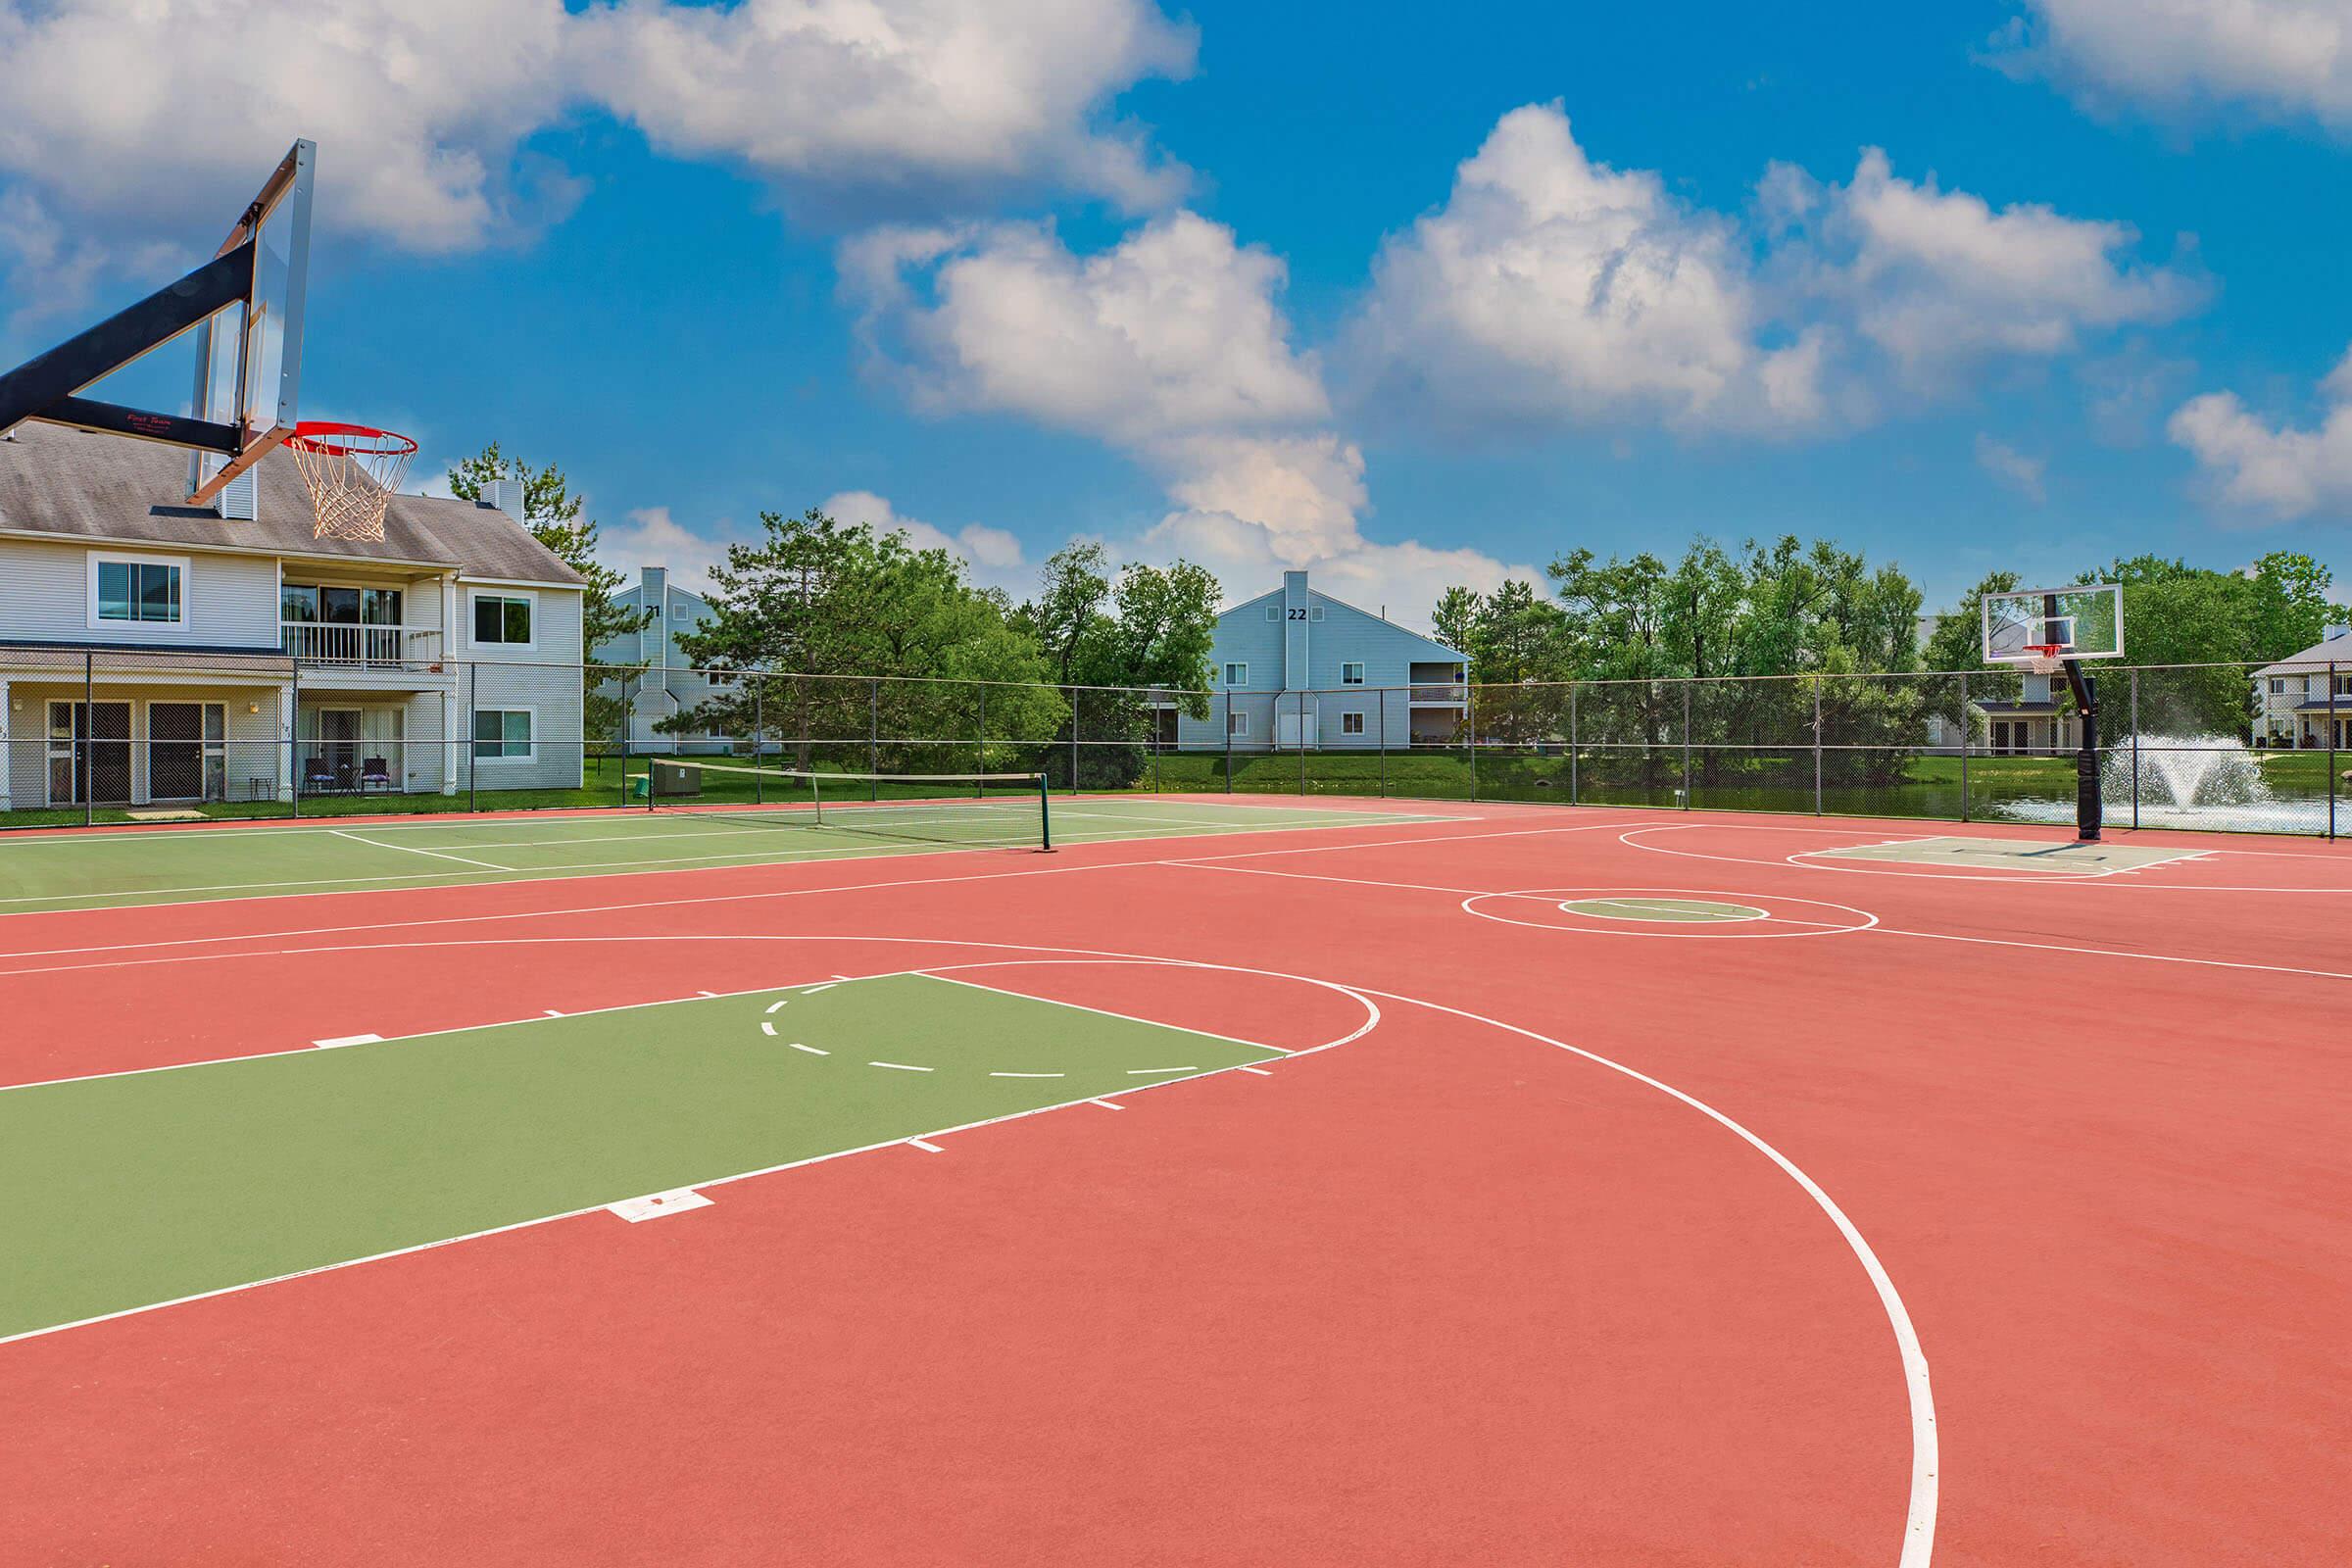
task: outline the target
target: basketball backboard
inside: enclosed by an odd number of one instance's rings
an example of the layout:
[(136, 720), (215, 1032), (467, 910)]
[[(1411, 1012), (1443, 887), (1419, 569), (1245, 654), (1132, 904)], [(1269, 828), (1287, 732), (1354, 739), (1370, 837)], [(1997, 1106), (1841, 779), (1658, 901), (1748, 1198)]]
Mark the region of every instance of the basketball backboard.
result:
[(251, 242), (254, 249), (251, 281), (247, 296), (198, 325), (191, 415), (198, 420), (231, 427), (242, 433), (238, 452), (225, 458), (200, 451), (190, 457), (190, 504), (202, 504), (294, 431), (297, 419), (310, 236), (315, 144), (297, 141), (215, 254), (222, 257)]
[(2043, 663), (2051, 658), (2082, 660), (2119, 659), (2124, 654), (2122, 588), (2114, 584), (2082, 584), (2059, 588), (1988, 593), (1983, 596), (1983, 657), (1988, 663)]
[[(203, 506), (291, 433), (296, 423), (310, 239), (315, 143), (298, 140), (243, 210), (212, 259), (136, 304), (0, 376), (0, 433), (26, 418), (183, 447), (191, 450), (188, 502)], [(195, 389), (186, 413), (127, 407), (81, 396), (84, 389), (165, 344), (192, 332), (196, 346)]]

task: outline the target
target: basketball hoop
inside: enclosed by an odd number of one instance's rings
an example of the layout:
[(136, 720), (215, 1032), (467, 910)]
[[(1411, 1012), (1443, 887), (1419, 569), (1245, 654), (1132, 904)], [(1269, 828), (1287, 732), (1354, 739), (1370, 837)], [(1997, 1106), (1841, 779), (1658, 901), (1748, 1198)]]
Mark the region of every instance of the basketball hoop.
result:
[(386, 508), (418, 445), (405, 436), (356, 424), (305, 420), (285, 442), (314, 502), (315, 537), (368, 542), (383, 541)]
[(2062, 669), (2066, 659), (2072, 652), (2071, 645), (2057, 644), (2026, 645), (2022, 651), (2027, 657), (2021, 662), (2033, 672), (2045, 675), (2055, 673)]

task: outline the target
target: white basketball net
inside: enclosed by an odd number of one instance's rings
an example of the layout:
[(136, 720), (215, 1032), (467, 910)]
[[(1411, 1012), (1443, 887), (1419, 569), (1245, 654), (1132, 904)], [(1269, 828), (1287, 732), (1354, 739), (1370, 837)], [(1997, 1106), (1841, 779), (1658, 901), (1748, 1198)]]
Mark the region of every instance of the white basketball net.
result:
[(354, 426), (322, 426), (314, 431), (299, 431), (286, 442), (312, 499), (315, 513), (315, 537), (369, 542), (382, 542), (387, 507), (417, 448), (416, 442), (404, 436)]

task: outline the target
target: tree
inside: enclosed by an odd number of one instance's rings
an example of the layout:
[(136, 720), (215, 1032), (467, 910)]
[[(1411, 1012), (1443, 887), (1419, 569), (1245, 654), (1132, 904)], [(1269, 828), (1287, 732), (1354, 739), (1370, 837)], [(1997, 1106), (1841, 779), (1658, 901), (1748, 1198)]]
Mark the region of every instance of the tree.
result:
[[(480, 453), (452, 466), (446, 478), (453, 497), (478, 503), (493, 480), (521, 480), (524, 491), (523, 522), (536, 539), (583, 578), (582, 626), (584, 662), (599, 647), (641, 631), (657, 612), (648, 607), (630, 608), (615, 600), (627, 581), (623, 574), (597, 560), (598, 522), (583, 516), (583, 499), (570, 493), (566, 474), (553, 464), (534, 469), (524, 460), (509, 458), (495, 440)], [(586, 734), (616, 736), (623, 732), (627, 717), (627, 671), (606, 668), (585, 679), (583, 719)]]
[(667, 728), (787, 739), (798, 763), (856, 771), (877, 763), (886, 770), (960, 770), (1026, 756), (1063, 722), (1068, 710), (1032, 637), (1009, 622), (1003, 598), (972, 587), (961, 563), (942, 549), (915, 550), (903, 531), (877, 535), (867, 524), (845, 525), (813, 509), (795, 518), (763, 512), (760, 543), (729, 545), (724, 563), (711, 571), (710, 620), (679, 641), (697, 666), (746, 672), (697, 708), (664, 722)]
[(1464, 586), (1455, 585), (1445, 588), (1432, 613), (1432, 631), (1437, 642), (1470, 655), (1475, 639), (1474, 629), (1483, 601), (1480, 594)]
[(1075, 540), (1051, 556), (1044, 565), (1039, 596), (1022, 607), (1018, 614), (1057, 672), (1055, 677), (1064, 684), (1072, 683), (1082, 644), (1095, 632), (1110, 593), (1105, 549), (1099, 543)]
[[(1012, 623), (1037, 641), (1071, 693), (1070, 726), (1078, 736), (1086, 783), (1095, 787), (1125, 787), (1142, 773), (1145, 747), (1160, 712), (1148, 694), (1160, 690), (1195, 719), (1209, 715), (1206, 694), (1220, 587), (1208, 570), (1180, 559), (1164, 568), (1134, 563), (1121, 568), (1114, 586), (1105, 574), (1105, 553), (1100, 545), (1077, 541), (1047, 560), (1038, 596), (1013, 612)], [(1048, 756), (1048, 769), (1067, 772), (1061, 753)]]

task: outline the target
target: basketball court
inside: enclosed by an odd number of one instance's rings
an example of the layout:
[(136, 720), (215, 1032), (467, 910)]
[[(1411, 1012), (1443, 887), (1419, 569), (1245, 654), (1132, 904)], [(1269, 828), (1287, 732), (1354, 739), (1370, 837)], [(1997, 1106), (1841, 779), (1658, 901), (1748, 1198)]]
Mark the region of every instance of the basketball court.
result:
[[(2352, 1519), (2303, 1478), (2352, 1403), (2331, 1334), (2352, 1268), (2330, 1195), (2343, 1186), (2340, 921), (2352, 871), (2332, 848), (2132, 835), (2098, 873), (2037, 869), (2053, 837), (1876, 823), (1548, 808), (1245, 807), (1210, 798), (1053, 802), (1120, 824), (1117, 837), (1009, 846), (793, 845), (846, 831), (784, 822), (765, 860), (509, 868), (219, 895), (161, 886), (0, 915), (11, 1274), (0, 1310), (16, 1452), (0, 1531), (10, 1560), (318, 1560), (740, 1561), (785, 1551), (812, 1559), (1724, 1561), (2324, 1561)], [(162, 829), (0, 843), (10, 895), (122, 838), (196, 846), (318, 829)]]

